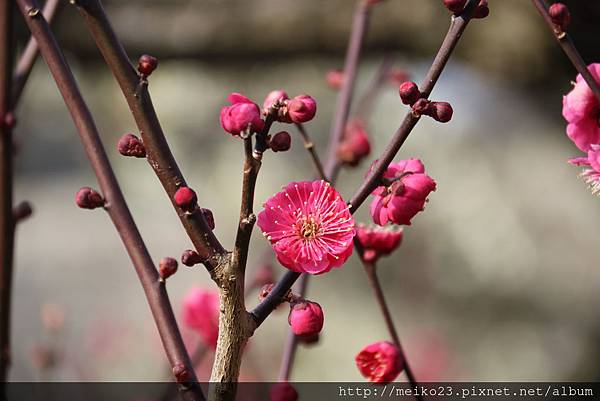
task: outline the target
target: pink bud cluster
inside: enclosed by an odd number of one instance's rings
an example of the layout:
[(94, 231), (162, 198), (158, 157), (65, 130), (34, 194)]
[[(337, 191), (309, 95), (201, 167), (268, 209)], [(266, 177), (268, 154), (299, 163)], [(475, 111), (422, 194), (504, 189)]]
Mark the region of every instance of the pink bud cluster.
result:
[(274, 90), (268, 94), (263, 103), (263, 112), (265, 115), (270, 113), (272, 108), (276, 108), (276, 121), (284, 123), (293, 123), (300, 124), (305, 123), (313, 119), (316, 114), (317, 108), (316, 101), (308, 95), (302, 94), (291, 99), (284, 90)]
[(383, 177), (384, 184), (375, 189), (372, 194), (374, 198), (370, 206), (370, 211), (374, 222), (382, 226), (389, 222), (393, 224), (404, 225), (411, 225), (412, 218), (418, 213), (423, 210), (429, 194), (436, 189), (436, 182), (426, 174), (423, 163), (418, 159), (411, 158), (390, 164)]
[(410, 105), (415, 116), (427, 115), (439, 122), (445, 123), (450, 121), (453, 114), (453, 110), (450, 104), (446, 102), (441, 102), (431, 101), (423, 97), (416, 83), (412, 82), (404, 82), (399, 89), (399, 94), (402, 102), (407, 105)]

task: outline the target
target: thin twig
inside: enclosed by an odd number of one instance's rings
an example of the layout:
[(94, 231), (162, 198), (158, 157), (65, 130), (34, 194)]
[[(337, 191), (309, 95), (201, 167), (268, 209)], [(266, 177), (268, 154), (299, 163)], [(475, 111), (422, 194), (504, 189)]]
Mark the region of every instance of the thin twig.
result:
[(16, 0), (27, 25), (39, 45), (40, 53), (48, 66), (76, 126), (85, 150), (107, 203), (105, 208), (117, 230), (134, 266), (143, 288), (170, 364), (174, 371), (178, 371), (179, 388), (183, 399), (191, 401), (203, 401), (204, 397), (198, 384), (190, 358), (186, 350), (166, 291), (165, 282), (161, 280), (129, 210), (111, 166), (91, 114), (79, 90), (73, 75), (62, 53), (50, 28), (33, 0)]
[(350, 39), (348, 45), (344, 69), (343, 73), (344, 79), (338, 96), (332, 124), (325, 171), (330, 180), (335, 181), (339, 168), (339, 164), (337, 160), (337, 152), (338, 146), (343, 137), (347, 122), (353, 95), (359, 61), (363, 43), (368, 26), (371, 6), (364, 0), (358, 0), (356, 6)]
[(323, 166), (317, 153), (315, 147), (314, 143), (305, 128), (302, 124), (295, 124), (302, 138), (305, 147), (309, 153), (311, 157), (314, 166), (320, 178), (328, 182), (327, 174), (326, 176)]
[(597, 82), (587, 67), (585, 62), (576, 48), (574, 43), (568, 33), (560, 30), (557, 30), (548, 12), (548, 6), (545, 0), (532, 0), (534, 5), (545, 21), (553, 33), (556, 40), (575, 68), (582, 76), (598, 100), (600, 102), (600, 83)]
[(13, 148), (12, 127), (6, 123), (6, 115), (12, 111), (11, 96), (11, 79), (13, 64), (13, 42), (12, 33), (13, 20), (12, 16), (13, 2), (9, 0), (0, 0), (0, 147), (0, 270), (0, 380), (2, 380), (2, 396), (6, 397), (4, 384), (7, 380), (11, 352), (10, 345), (11, 309), (12, 278), (13, 274), (14, 244), (13, 189)]
[[(395, 326), (384, 294), (377, 274), (375, 263), (368, 263), (363, 261), (363, 266), (368, 278), (376, 299), (385, 321), (389, 333), (394, 343), (398, 349), (404, 362), (404, 370), (409, 383), (414, 387), (418, 385), (403, 348)], [(418, 400), (422, 400), (423, 398), (419, 395), (414, 397)]]
[(76, 4), (95, 42), (106, 62), (119, 84), (142, 136), (147, 155), (147, 160), (154, 170), (170, 199), (188, 235), (199, 254), (205, 258), (205, 265), (209, 271), (213, 271), (221, 264), (229, 259), (228, 254), (211, 230), (199, 208), (193, 213), (188, 213), (174, 204), (174, 194), (182, 186), (187, 185), (170, 149), (152, 103), (146, 84), (140, 85), (140, 78), (131, 64), (107, 17), (102, 4), (97, 0), (76, 0)]
[[(17, 105), (27, 81), (34, 66), (38, 56), (39, 51), (37, 43), (33, 37), (30, 38), (16, 65), (12, 80), (12, 101), (14, 105)], [(47, 0), (42, 11), (45, 19), (46, 19), (50, 25), (61, 3), (61, 0)]]
[[(416, 124), (419, 119), (409, 112), (400, 127), (391, 139), (376, 165), (375, 169), (361, 185), (352, 199), (350, 212), (355, 213), (376, 186), (385, 171)], [(452, 18), (450, 28), (434, 60), (421, 88), (423, 95), (428, 96), (434, 87), (448, 60), (461, 37), (463, 32), (471, 18), (471, 13), (480, 0), (469, 0), (464, 12), (460, 15)], [(289, 270), (276, 284), (273, 290), (251, 313), (259, 326), (278, 305), (282, 302), (283, 298), (301, 274)]]

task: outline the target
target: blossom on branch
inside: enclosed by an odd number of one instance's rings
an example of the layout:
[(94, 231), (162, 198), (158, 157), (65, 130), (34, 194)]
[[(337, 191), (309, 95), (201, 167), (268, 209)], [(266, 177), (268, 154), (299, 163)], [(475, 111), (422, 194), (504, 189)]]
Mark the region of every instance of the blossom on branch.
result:
[(259, 107), (248, 98), (238, 93), (233, 93), (228, 96), (228, 101), (232, 104), (222, 108), (220, 114), (220, 121), (222, 126), (225, 131), (235, 136), (239, 136), (248, 129), (253, 132), (260, 132), (264, 127), (264, 122), (261, 118), (261, 113)]
[(411, 225), (411, 219), (418, 213), (423, 210), (429, 194), (436, 189), (436, 182), (427, 175), (423, 163), (418, 159), (413, 158), (390, 164), (383, 176), (383, 185), (375, 189), (372, 193), (374, 198), (370, 206), (370, 211), (374, 222), (382, 226), (389, 222), (400, 225)]
[[(588, 152), (593, 144), (600, 144), (600, 103), (581, 75), (580, 73), (576, 79), (575, 86), (567, 95), (563, 97), (563, 115), (568, 123), (567, 130), (567, 135), (582, 152)], [(600, 83), (600, 62), (587, 66), (596, 81)]]
[(392, 253), (401, 243), (403, 236), (403, 232), (402, 228), (397, 228), (392, 226), (388, 227), (378, 227), (380, 226), (368, 227), (360, 224), (357, 229), (357, 237), (364, 250), (362, 258), (365, 262), (370, 263), (374, 262), (380, 257)]
[(342, 266), (354, 250), (352, 241), (355, 234), (355, 224), (347, 206), (337, 191), (328, 182), (320, 181), (294, 182), (290, 183), (280, 192), (268, 199), (264, 205), (264, 210), (259, 213), (257, 223), (264, 235), (270, 242), (280, 263), (289, 269), (301, 273), (320, 274)]

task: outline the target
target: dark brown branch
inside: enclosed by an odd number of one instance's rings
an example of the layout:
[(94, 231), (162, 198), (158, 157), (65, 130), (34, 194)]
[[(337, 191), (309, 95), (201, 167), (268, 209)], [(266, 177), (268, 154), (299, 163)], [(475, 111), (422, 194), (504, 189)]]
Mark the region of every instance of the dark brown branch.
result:
[(204, 397), (198, 384), (190, 358), (185, 348), (166, 290), (165, 283), (161, 280), (129, 210), (110, 164), (91, 114), (80, 92), (73, 75), (47, 23), (33, 0), (18, 0), (17, 2), (27, 25), (39, 45), (40, 53), (48, 66), (75, 124), (85, 150), (107, 203), (106, 209), (132, 261), (143, 288), (165, 350), (173, 371), (186, 374), (179, 374), (180, 390), (183, 400), (202, 401)]
[[(38, 57), (38, 44), (32, 36), (26, 46), (18, 61), (13, 74), (12, 93), (12, 101), (14, 105), (17, 105), (27, 81)], [(47, 0), (43, 8), (42, 13), (50, 25), (62, 0)]]
[[(385, 323), (392, 340), (399, 350), (403, 360), (404, 360), (404, 370), (411, 387), (417, 386), (418, 384), (405, 353), (395, 326), (384, 294), (378, 277), (375, 264), (369, 263), (363, 261), (363, 266), (369, 280), (372, 289), (385, 321)], [(355, 241), (355, 247), (360, 254), (362, 254), (362, 250), (358, 241)], [(415, 398), (420, 401), (423, 399), (420, 395)]]
[(154, 108), (146, 84), (140, 85), (140, 78), (131, 63), (123, 47), (119, 41), (106, 15), (101, 3), (97, 0), (77, 0), (76, 4), (89, 30), (101, 53), (120, 86), (141, 134), (147, 154), (147, 158), (164, 188), (178, 214), (183, 225), (197, 252), (207, 260), (205, 264), (208, 270), (212, 271), (218, 266), (228, 260), (228, 254), (212, 232), (199, 208), (193, 213), (187, 213), (174, 204), (174, 193), (182, 186), (188, 186), (171, 152)]
[(302, 124), (295, 124), (302, 138), (305, 147), (309, 153), (311, 157), (312, 162), (320, 178), (326, 181), (328, 181), (327, 175), (326, 175), (322, 164), (317, 152), (316, 151), (314, 143), (305, 128)]
[[(352, 207), (350, 212), (354, 214), (377, 185), (383, 174), (420, 118), (408, 113), (401, 125), (390, 141), (375, 167), (375, 171), (364, 181), (350, 203)], [(469, 21), (472, 12), (479, 0), (469, 0), (464, 12), (460, 15), (452, 18), (450, 28), (434, 60), (421, 88), (422, 93), (426, 96), (430, 94)], [(259, 326), (282, 301), (284, 296), (300, 276), (299, 272), (287, 271), (275, 286), (273, 290), (251, 313)], [(329, 163), (331, 170), (335, 170), (335, 164)], [(326, 173), (332, 172), (326, 168)]]
[(326, 175), (334, 182), (339, 169), (339, 164), (337, 158), (337, 152), (338, 146), (343, 137), (347, 121), (354, 92), (357, 70), (363, 42), (368, 26), (371, 6), (364, 0), (358, 0), (357, 2), (351, 34), (347, 50), (344, 71), (344, 77), (342, 86), (338, 95), (335, 111), (333, 119), (328, 150), (328, 154), (325, 169)]
[(600, 85), (594, 78), (587, 67), (585, 62), (577, 50), (573, 41), (568, 33), (561, 30), (557, 30), (548, 12), (548, 6), (545, 0), (532, 0), (533, 4), (544, 19), (546, 23), (552, 31), (556, 40), (575, 68), (582, 76), (598, 100), (600, 101)]
[(13, 148), (12, 127), (5, 123), (7, 114), (12, 112), (11, 95), (11, 79), (13, 64), (13, 40), (12, 35), (13, 17), (12, 19), (13, 2), (9, 0), (0, 0), (0, 148), (0, 270), (0, 379), (3, 383), (1, 396), (6, 397), (4, 384), (7, 380), (11, 349), (10, 348), (11, 302), (14, 250), (13, 184)]

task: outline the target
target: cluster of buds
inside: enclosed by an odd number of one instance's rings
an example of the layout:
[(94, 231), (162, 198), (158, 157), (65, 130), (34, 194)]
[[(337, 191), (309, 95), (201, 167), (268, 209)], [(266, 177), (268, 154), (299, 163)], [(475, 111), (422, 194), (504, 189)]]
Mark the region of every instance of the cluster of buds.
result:
[(95, 190), (89, 187), (82, 187), (76, 194), (76, 198), (75, 198), (77, 206), (84, 209), (94, 209), (104, 207), (105, 201), (101, 194)]
[(557, 34), (563, 34), (570, 23), (571, 17), (568, 7), (564, 4), (559, 2), (553, 4), (549, 7), (548, 12), (554, 26), (554, 29)]
[(439, 122), (445, 123), (451, 120), (453, 113), (452, 106), (446, 102), (431, 101), (423, 97), (416, 83), (412, 82), (404, 82), (399, 89), (399, 94), (402, 102), (407, 105), (410, 105), (415, 116), (427, 115)]
[[(444, 5), (455, 15), (462, 13), (468, 0), (443, 0)], [(481, 19), (487, 17), (489, 14), (488, 0), (480, 0), (473, 11), (472, 17), (474, 18)]]
[(171, 257), (165, 257), (160, 260), (159, 265), (159, 273), (160, 279), (164, 281), (169, 277), (176, 273), (178, 268), (178, 264), (177, 260)]
[(275, 120), (279, 122), (300, 124), (305, 123), (313, 119), (316, 114), (317, 108), (316, 101), (310, 96), (305, 94), (299, 95), (291, 99), (284, 90), (274, 90), (267, 95), (263, 103), (263, 112), (266, 116), (276, 108), (276, 113)]
[(150, 55), (144, 54), (138, 60), (138, 65), (137, 69), (143, 79), (145, 79), (152, 74), (153, 71), (157, 68), (158, 64), (158, 59)]
[(117, 149), (120, 154), (127, 157), (146, 158), (146, 151), (142, 140), (133, 134), (127, 133), (122, 136), (119, 140), (117, 145)]
[(343, 163), (350, 166), (358, 166), (359, 162), (370, 154), (371, 148), (368, 135), (362, 120), (355, 119), (348, 122), (343, 139), (339, 145), (337, 151), (338, 160)]

